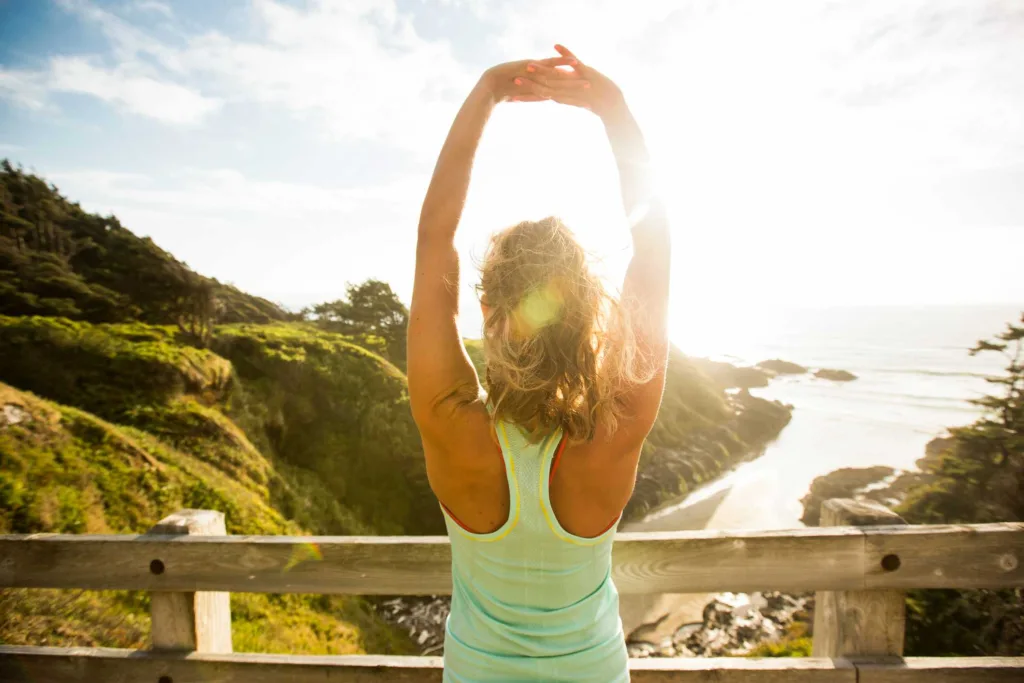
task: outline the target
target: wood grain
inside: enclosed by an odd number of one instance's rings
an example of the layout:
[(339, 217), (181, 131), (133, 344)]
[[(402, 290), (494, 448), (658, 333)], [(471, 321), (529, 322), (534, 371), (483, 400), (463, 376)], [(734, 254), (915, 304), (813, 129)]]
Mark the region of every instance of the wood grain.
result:
[[(851, 591), (817, 591), (815, 602), (813, 652), (815, 657), (836, 657), (856, 655), (903, 655), (905, 624), (905, 594), (900, 590), (856, 590)], [(877, 503), (856, 501), (851, 499), (829, 499), (822, 504), (820, 522), (823, 527), (852, 525), (862, 527), (883, 524), (905, 524), (904, 520), (887, 508)]]
[[(298, 656), (263, 654), (150, 653), (125, 650), (77, 648), (35, 648), (0, 645), (0, 679), (8, 683), (77, 683), (97, 681), (108, 683), (135, 683), (139, 681), (158, 681), (166, 675), (172, 683), (293, 683), (335, 681), (339, 683), (439, 683), (442, 675), (442, 660), (438, 657), (366, 656)], [(711, 681), (725, 683), (856, 683), (856, 670), (846, 661), (791, 659), (692, 658), (688, 659), (630, 660), (631, 680), (635, 683), (694, 683)]]
[[(6, 683), (131, 683), (164, 680), (173, 683), (296, 683), (333, 681), (340, 683), (439, 683), (443, 664), (440, 657), (366, 656), (302, 656), (263, 654), (166, 653), (111, 649), (0, 646), (0, 679)], [(644, 659), (630, 661), (631, 680), (635, 683), (856, 683), (1006, 683), (1023, 680), (1024, 658), (896, 658), (878, 659), (777, 658), (771, 659), (735, 658), (700, 658)]]
[(1019, 683), (1024, 680), (1024, 657), (968, 657), (964, 658), (897, 658), (857, 659), (853, 661), (857, 669), (860, 683), (916, 683), (920, 682), (935, 683)]
[[(1017, 586), (1024, 585), (1024, 523), (984, 524), (984, 531), (972, 525), (912, 526), (889, 528), (880, 533), (868, 531), (865, 537), (866, 587), (907, 588), (986, 588), (998, 584)], [(901, 558), (899, 569), (887, 572), (882, 566), (882, 559), (891, 555)]]
[(802, 658), (648, 658), (630, 660), (630, 678), (633, 683), (679, 683), (684, 682), (747, 683), (856, 683), (856, 669), (846, 660)]
[[(443, 594), (451, 592), (450, 549), (446, 537), (252, 537), (244, 536), (206, 537), (67, 535), (0, 535), (0, 587), (228, 591), (248, 592), (412, 595)], [(1019, 569), (966, 572), (957, 566), (977, 566), (980, 549), (988, 548), (988, 566), (997, 554), (1008, 567), (1024, 543), (1024, 524), (989, 524), (954, 527), (821, 528), (778, 531), (621, 532), (616, 538), (613, 554), (615, 582), (623, 594), (774, 590), (795, 591), (906, 588), (920, 581), (929, 587), (998, 588), (1024, 586), (1024, 576)], [(880, 555), (898, 553), (902, 568), (893, 572), (876, 571)], [(150, 574), (150, 561), (160, 558), (166, 569), (162, 575)], [(942, 570), (942, 576), (922, 570), (929, 563)], [(932, 541), (943, 548), (940, 553), (929, 546)]]
[[(230, 653), (232, 648), (230, 592), (173, 592), (155, 591), (151, 594), (152, 648), (159, 650)], [(206, 510), (183, 510), (164, 518), (148, 532), (153, 535), (190, 537), (199, 536), (226, 536), (225, 516), (222, 512)]]

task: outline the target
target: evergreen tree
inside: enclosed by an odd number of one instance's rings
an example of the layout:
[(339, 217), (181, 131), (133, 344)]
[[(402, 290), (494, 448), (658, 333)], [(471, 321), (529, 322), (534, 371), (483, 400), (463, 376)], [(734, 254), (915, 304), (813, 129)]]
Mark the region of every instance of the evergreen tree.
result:
[(322, 329), (362, 338), (375, 338), (381, 340), (385, 348), (384, 352), (387, 358), (404, 370), (406, 366), (406, 337), (408, 325), (408, 310), (387, 283), (374, 279), (369, 279), (362, 283), (348, 286), (345, 299), (322, 303), (306, 311)]
[[(946, 449), (937, 459), (925, 459), (923, 470), (936, 477), (936, 482), (913, 491), (899, 511), (908, 521), (915, 524), (974, 523), (1024, 521), (1024, 344), (1024, 319), (1023, 315), (1019, 324), (1008, 324), (1007, 329), (992, 340), (982, 340), (970, 351), (971, 355), (986, 353), (1001, 353), (1007, 360), (1004, 375), (986, 379), (999, 391), (971, 402), (983, 408), (983, 415), (971, 425), (949, 430), (952, 436)], [(933, 656), (1024, 655), (1024, 592), (1020, 588), (1005, 590), (916, 590), (908, 593), (907, 654)]]

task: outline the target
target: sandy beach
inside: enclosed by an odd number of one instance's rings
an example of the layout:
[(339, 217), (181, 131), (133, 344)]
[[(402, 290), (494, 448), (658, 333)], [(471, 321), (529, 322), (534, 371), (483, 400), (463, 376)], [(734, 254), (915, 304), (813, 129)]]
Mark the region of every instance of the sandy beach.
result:
[[(683, 624), (700, 621), (704, 607), (710, 599), (710, 594), (662, 594), (658, 595), (620, 595), (620, 611), (624, 632), (635, 640), (644, 640), (657, 644), (674, 633)], [(694, 530), (707, 528), (721, 504), (727, 498), (729, 490), (725, 489), (693, 504), (672, 508), (667, 508), (663, 514), (656, 512), (644, 519), (626, 524), (619, 531), (634, 531)]]
[[(799, 497), (806, 489), (813, 474), (795, 477), (792, 467), (785, 466), (786, 451), (776, 443), (760, 458), (744, 463), (716, 480), (693, 492), (684, 499), (661, 507), (640, 520), (623, 525), (620, 531), (673, 531), (708, 529), (780, 529), (801, 527)], [(681, 625), (701, 621), (703, 609), (710, 600), (711, 594), (624, 595), (620, 597), (620, 613), (627, 636), (657, 644), (674, 633)]]

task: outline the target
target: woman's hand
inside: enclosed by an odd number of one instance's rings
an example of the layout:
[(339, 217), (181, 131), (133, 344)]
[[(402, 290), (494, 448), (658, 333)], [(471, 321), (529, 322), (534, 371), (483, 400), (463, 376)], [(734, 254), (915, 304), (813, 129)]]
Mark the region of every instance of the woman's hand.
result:
[(558, 71), (556, 67), (571, 65), (576, 61), (573, 56), (561, 56), (538, 60), (521, 60), (499, 64), (487, 70), (480, 79), (479, 86), (491, 94), (496, 102), (509, 101), (540, 101), (548, 98), (529, 91), (526, 78), (542, 68), (547, 73), (565, 74), (565, 77), (572, 77), (574, 73)]
[(606, 118), (620, 112), (624, 105), (624, 99), (620, 89), (613, 81), (595, 69), (580, 62), (573, 53), (560, 44), (554, 47), (572, 68), (572, 72), (561, 71), (543, 62), (529, 62), (525, 77), (519, 77), (524, 82), (520, 88), (528, 95), (590, 110), (602, 118)]

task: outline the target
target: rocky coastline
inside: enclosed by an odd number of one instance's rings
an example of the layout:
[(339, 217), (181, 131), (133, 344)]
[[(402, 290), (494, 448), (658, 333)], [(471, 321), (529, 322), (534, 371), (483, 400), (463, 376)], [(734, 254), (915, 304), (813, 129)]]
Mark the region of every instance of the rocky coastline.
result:
[(802, 637), (810, 636), (814, 599), (813, 594), (793, 595), (778, 592), (748, 593), (724, 593), (716, 595), (704, 608), (701, 622), (681, 625), (672, 635), (657, 642), (649, 642), (639, 628), (626, 643), (631, 657), (710, 657), (751, 655), (765, 643), (775, 641), (798, 634)]
[[(764, 644), (795, 635), (810, 636), (814, 601), (813, 594), (792, 595), (778, 592), (758, 593), (724, 593), (716, 595), (705, 605), (701, 622), (683, 624), (671, 636), (655, 641), (646, 637), (654, 629), (637, 629), (626, 641), (630, 657), (706, 657), (750, 655)], [(445, 622), (450, 610), (450, 596), (424, 596), (420, 597), (388, 597), (376, 601), (375, 608), (384, 619), (406, 631), (419, 648), (421, 655), (439, 655), (443, 653)]]

